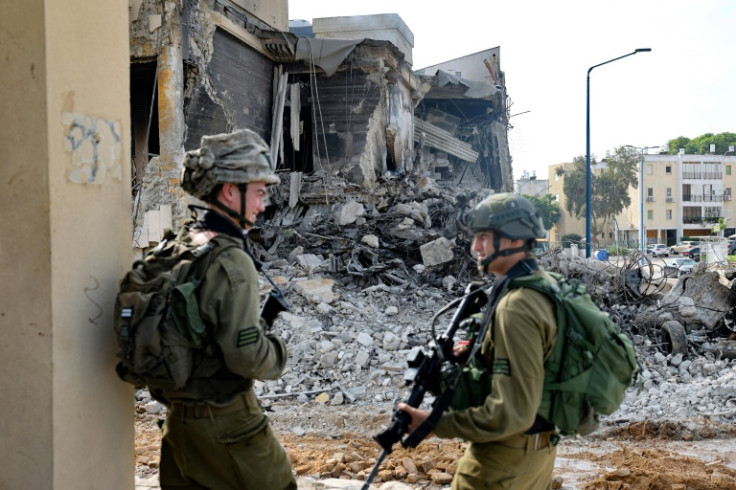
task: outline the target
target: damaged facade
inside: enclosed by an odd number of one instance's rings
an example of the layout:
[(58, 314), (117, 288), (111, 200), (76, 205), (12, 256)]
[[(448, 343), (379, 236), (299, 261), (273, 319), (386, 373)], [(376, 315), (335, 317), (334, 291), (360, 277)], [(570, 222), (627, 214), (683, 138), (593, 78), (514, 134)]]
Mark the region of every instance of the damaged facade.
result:
[(506, 93), (496, 48), (452, 62), (452, 74), (439, 66), (412, 72), (413, 34), (396, 14), (315, 19), (314, 26), (298, 35), (289, 31), (288, 2), (247, 2), (235, 0), (185, 0), (181, 2), (130, 0), (131, 90), (135, 247), (141, 250), (158, 241), (164, 228), (179, 225), (186, 216), (189, 199), (178, 186), (182, 153), (199, 146), (200, 137), (246, 127), (256, 130), (271, 145), (273, 162), (282, 180), (264, 217), (274, 224), (292, 227), (336, 209), (352, 201), (364, 207), (367, 218), (391, 211), (384, 223), (402, 215), (394, 209), (401, 201), (402, 187), (413, 189), (405, 197), (410, 231), (391, 230), (422, 245), (440, 237), (427, 231), (432, 208), (411, 198), (414, 194), (439, 196), (435, 182), (453, 189), (437, 209), (453, 205), (457, 184), (465, 191), (512, 191), (513, 183), (507, 137)]

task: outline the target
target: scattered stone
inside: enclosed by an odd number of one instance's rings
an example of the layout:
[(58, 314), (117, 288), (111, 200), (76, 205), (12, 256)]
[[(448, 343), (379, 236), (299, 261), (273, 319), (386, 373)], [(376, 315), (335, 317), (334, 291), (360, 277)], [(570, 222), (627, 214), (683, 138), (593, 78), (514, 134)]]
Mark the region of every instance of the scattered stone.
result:
[(445, 237), (441, 237), (433, 241), (420, 246), (420, 251), (422, 258), (423, 264), (428, 267), (434, 266), (454, 260), (453, 243)]
[(363, 243), (373, 248), (379, 248), (380, 244), (379, 243), (379, 239), (376, 235), (370, 234), (366, 235), (364, 235), (361, 239), (361, 243)]
[(318, 396), (315, 397), (315, 402), (325, 404), (323, 403), (327, 403), (330, 399), (329, 395), (325, 392), (321, 392)]

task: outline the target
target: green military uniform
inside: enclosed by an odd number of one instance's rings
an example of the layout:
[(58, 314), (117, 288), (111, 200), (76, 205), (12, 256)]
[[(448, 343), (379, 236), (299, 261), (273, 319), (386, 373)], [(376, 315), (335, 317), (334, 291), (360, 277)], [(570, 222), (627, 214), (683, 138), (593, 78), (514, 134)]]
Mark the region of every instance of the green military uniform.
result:
[(534, 425), (542, 396), (544, 377), (544, 362), (555, 344), (557, 327), (554, 305), (550, 299), (540, 292), (521, 288), (508, 291), (502, 296), (484, 338), (481, 353), (492, 370), (490, 393), (482, 406), (443, 413), (435, 428), (436, 435), (445, 438), (461, 438), (471, 443), (459, 461), (452, 486), (452, 490), (479, 489), (509, 489), (528, 490), (551, 488), (551, 478), (556, 452), (554, 430), (525, 434)]
[(279, 337), (262, 329), (259, 316), (259, 289), (257, 272), (240, 239), (220, 233), (210, 241), (216, 246), (210, 253), (214, 258), (207, 271), (199, 293), (200, 316), (213, 331), (215, 347), (196, 363), (191, 380), (182, 391), (154, 394), (168, 405), (169, 411), (164, 427), (161, 455), (160, 480), (162, 489), (290, 489), (296, 487), (288, 457), (273, 433), (267, 418), (258, 405), (253, 389), (253, 379), (277, 379), (285, 368), (287, 353), (285, 345)]

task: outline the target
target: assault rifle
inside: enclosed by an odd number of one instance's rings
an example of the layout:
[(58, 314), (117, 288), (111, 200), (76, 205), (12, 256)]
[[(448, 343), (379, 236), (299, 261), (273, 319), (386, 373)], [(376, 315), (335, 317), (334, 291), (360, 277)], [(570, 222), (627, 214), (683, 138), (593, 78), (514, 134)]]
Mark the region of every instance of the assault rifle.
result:
[[(488, 299), (480, 284), (470, 282), (465, 291), (465, 295), (451, 302), (434, 315), (431, 323), (433, 340), (427, 353), (418, 345), (409, 352), (407, 359), (408, 367), (404, 374), (405, 385), (414, 385), (405, 404), (414, 407), (419, 407), (427, 391), (436, 396), (429, 416), (412, 433), (404, 438), (412, 420), (408, 413), (398, 409), (393, 413), (391, 426), (373, 437), (383, 449), (361, 490), (368, 490), (384, 458), (391, 453), (394, 445), (399, 441), (404, 448), (414, 448), (433, 430), (439, 418), (449, 405), (453, 397), (458, 374), (447, 376), (454, 370), (459, 374), (457, 362), (453, 355), (454, 337), (463, 320), (476, 313), (487, 303)], [(457, 308), (448, 327), (441, 335), (435, 336), (434, 326), (439, 316), (456, 307)], [(442, 378), (451, 380), (443, 386)]]

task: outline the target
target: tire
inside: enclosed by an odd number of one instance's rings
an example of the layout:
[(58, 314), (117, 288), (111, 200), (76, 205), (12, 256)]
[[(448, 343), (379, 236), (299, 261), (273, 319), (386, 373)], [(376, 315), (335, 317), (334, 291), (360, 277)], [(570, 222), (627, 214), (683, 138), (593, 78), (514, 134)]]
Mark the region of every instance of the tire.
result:
[(664, 322), (661, 328), (663, 340), (668, 353), (687, 355), (687, 339), (684, 327), (677, 321), (672, 320)]

